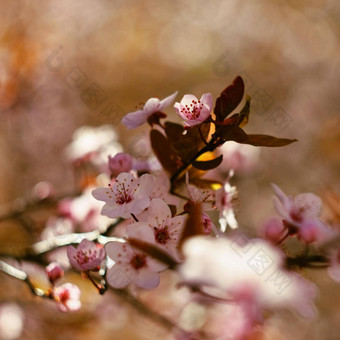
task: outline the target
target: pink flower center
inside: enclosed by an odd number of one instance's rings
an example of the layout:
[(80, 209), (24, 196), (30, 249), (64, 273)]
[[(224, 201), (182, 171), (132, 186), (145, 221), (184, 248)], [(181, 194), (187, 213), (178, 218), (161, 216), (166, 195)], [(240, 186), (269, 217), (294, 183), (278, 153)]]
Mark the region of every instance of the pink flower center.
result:
[(146, 266), (146, 255), (142, 254), (133, 254), (135, 255), (131, 258), (130, 263), (133, 267), (133, 268), (137, 270), (145, 266)]
[(296, 209), (296, 207), (294, 210), (294, 207), (290, 213), (290, 217), (296, 222), (301, 222), (303, 220), (303, 216), (304, 208), (300, 208)]
[(169, 233), (168, 228), (166, 225), (164, 228), (154, 228), (155, 237), (156, 241), (157, 242), (161, 244), (166, 244), (170, 237)]
[(66, 303), (70, 298), (70, 294), (68, 290), (66, 288), (63, 292), (62, 291), (58, 297), (61, 303), (66, 304)]
[(192, 100), (192, 101), (188, 106), (187, 104), (181, 109), (181, 113), (187, 117), (188, 119), (193, 120), (198, 119), (198, 118), (203, 107), (203, 105), (200, 100), (196, 101), (197, 100)]
[(97, 255), (97, 252), (95, 251), (91, 252), (93, 251), (91, 249), (87, 251), (79, 250), (78, 249), (77, 254), (74, 258), (80, 266), (81, 265), (88, 263), (90, 261), (95, 259)]
[(131, 202), (132, 200), (132, 198), (130, 194), (129, 193), (130, 189), (130, 185), (128, 183), (125, 187), (125, 183), (117, 183), (116, 203), (120, 205)]

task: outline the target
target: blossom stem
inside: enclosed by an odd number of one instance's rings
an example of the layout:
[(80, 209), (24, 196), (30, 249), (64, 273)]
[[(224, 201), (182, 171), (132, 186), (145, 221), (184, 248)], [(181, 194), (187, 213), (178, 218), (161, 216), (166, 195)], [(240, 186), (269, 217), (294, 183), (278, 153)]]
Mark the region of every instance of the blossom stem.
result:
[(140, 222), (139, 221), (136, 216), (132, 213), (131, 214), (131, 215), (136, 222)]

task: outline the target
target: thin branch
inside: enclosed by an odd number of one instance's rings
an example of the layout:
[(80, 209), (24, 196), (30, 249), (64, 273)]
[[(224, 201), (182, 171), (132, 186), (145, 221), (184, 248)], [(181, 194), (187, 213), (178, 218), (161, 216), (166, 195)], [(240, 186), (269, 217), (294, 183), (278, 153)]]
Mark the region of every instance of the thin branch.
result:
[(137, 310), (138, 312), (161, 325), (170, 331), (175, 329), (185, 334), (189, 334), (175, 323), (162, 315), (155, 312), (142, 302), (133, 296), (125, 289), (117, 289), (110, 287), (110, 290), (116, 295), (122, 298)]
[(28, 274), (23, 271), (16, 268), (1, 260), (0, 261), (0, 271), (1, 271), (7, 275), (22, 281), (26, 283), (32, 293), (33, 294), (37, 296), (46, 298), (50, 298), (44, 291), (34, 286), (29, 277)]

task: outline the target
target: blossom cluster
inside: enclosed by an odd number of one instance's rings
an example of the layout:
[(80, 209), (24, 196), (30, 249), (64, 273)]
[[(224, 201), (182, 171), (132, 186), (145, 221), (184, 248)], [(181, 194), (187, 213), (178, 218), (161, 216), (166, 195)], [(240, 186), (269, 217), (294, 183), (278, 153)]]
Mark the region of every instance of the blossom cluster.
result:
[[(63, 199), (58, 202), (56, 216), (50, 217), (42, 234), (41, 242), (53, 242), (58, 246), (48, 256), (51, 263), (45, 268), (51, 288), (43, 295), (55, 301), (62, 312), (75, 311), (80, 308), (80, 289), (72, 283), (54, 284), (64, 276), (64, 270), (75, 270), (92, 283), (101, 295), (109, 289), (138, 292), (144, 289), (152, 290), (160, 285), (163, 271), (176, 272), (178, 289), (186, 289), (192, 294), (187, 303), (195, 302), (205, 307), (212, 306), (220, 310), (217, 318), (219, 325), (208, 335), (202, 327), (183, 333), (178, 338), (195, 338), (243, 339), (251, 334), (255, 327), (264, 323), (266, 313), (288, 308), (307, 318), (313, 318), (316, 313), (314, 299), (317, 293), (316, 286), (300, 274), (299, 268), (327, 267), (330, 276), (340, 283), (340, 242), (336, 224), (326, 223), (321, 217), (322, 199), (313, 193), (304, 193), (288, 197), (277, 185), (273, 184), (275, 209), (280, 216), (269, 219), (263, 226), (262, 233), (252, 238), (246, 236), (238, 219), (239, 192), (233, 182), (235, 174), (244, 173), (250, 169), (259, 155), (255, 148), (260, 146), (271, 147), (287, 146), (296, 141), (259, 134), (247, 134), (243, 129), (249, 119), (251, 99), (247, 96), (242, 108), (236, 112), (244, 97), (244, 84), (241, 77), (237, 77), (232, 84), (223, 90), (213, 106), (213, 94), (206, 92), (200, 98), (186, 93), (181, 100), (174, 103), (178, 91), (163, 99), (149, 98), (141, 109), (124, 115), (122, 122), (129, 130), (148, 124), (151, 128), (149, 156), (141, 160), (137, 156), (124, 151), (113, 128), (84, 128), (76, 134), (66, 153), (75, 168), (96, 169), (95, 173), (87, 173), (80, 182), (81, 194), (76, 197)], [(164, 110), (171, 105), (182, 124), (166, 121), (167, 115)], [(304, 246), (302, 254), (289, 249), (287, 242), (293, 237)], [(71, 237), (69, 242), (63, 242), (67, 235)]]

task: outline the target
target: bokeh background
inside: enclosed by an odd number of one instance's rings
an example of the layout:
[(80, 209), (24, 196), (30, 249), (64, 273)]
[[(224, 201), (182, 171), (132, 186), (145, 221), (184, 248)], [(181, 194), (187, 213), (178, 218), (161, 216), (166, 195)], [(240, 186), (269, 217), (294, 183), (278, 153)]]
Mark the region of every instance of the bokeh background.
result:
[[(255, 236), (264, 220), (274, 214), (270, 182), (278, 183), (288, 195), (311, 191), (321, 196), (330, 191), (340, 194), (340, 126), (339, 103), (340, 77), (340, 4), (337, 0), (287, 1), (274, 0), (242, 1), (232, 0), (200, 1), (179, 0), (169, 1), (128, 1), (114, 0), (1, 1), (0, 6), (0, 196), (1, 212), (5, 213), (17, 198), (30, 196), (35, 183), (49, 181), (58, 193), (70, 192), (74, 184), (74, 174), (64, 151), (76, 129), (81, 126), (114, 125), (124, 149), (128, 150), (148, 128), (128, 132), (120, 122), (122, 116), (150, 97), (162, 98), (178, 90), (177, 101), (187, 92), (197, 96), (210, 91), (215, 98), (239, 74), (246, 82), (246, 91), (252, 98), (251, 118), (246, 131), (252, 133), (264, 133), (286, 138), (298, 138), (298, 143), (279, 149), (261, 149), (255, 166), (235, 176), (234, 181), (239, 191), (238, 217), (241, 227)], [(171, 336), (112, 296), (99, 297), (77, 276), (71, 278), (84, 287), (83, 310), (71, 316), (57, 313), (54, 305), (32, 298), (23, 284), (0, 273), (0, 308), (10, 301), (17, 302), (14, 307), (24, 326), (19, 339), (150, 339)], [(340, 332), (340, 286), (330, 281), (325, 272), (304, 272), (321, 287), (317, 302), (320, 317), (310, 322), (290, 313), (278, 313), (271, 318), (262, 336), (266, 339), (338, 339)], [(14, 224), (6, 221), (0, 224), (0, 248), (29, 243), (33, 237)], [(161, 294), (169, 288), (161, 286), (154, 295), (146, 292), (144, 299), (159, 306), (159, 310), (171, 315), (182, 304), (170, 295), (166, 298)], [(178, 120), (173, 109), (167, 108), (170, 119)], [(13, 334), (1, 334), (5, 338), (16, 338)], [(171, 282), (171, 274), (165, 274), (165, 281)]]

